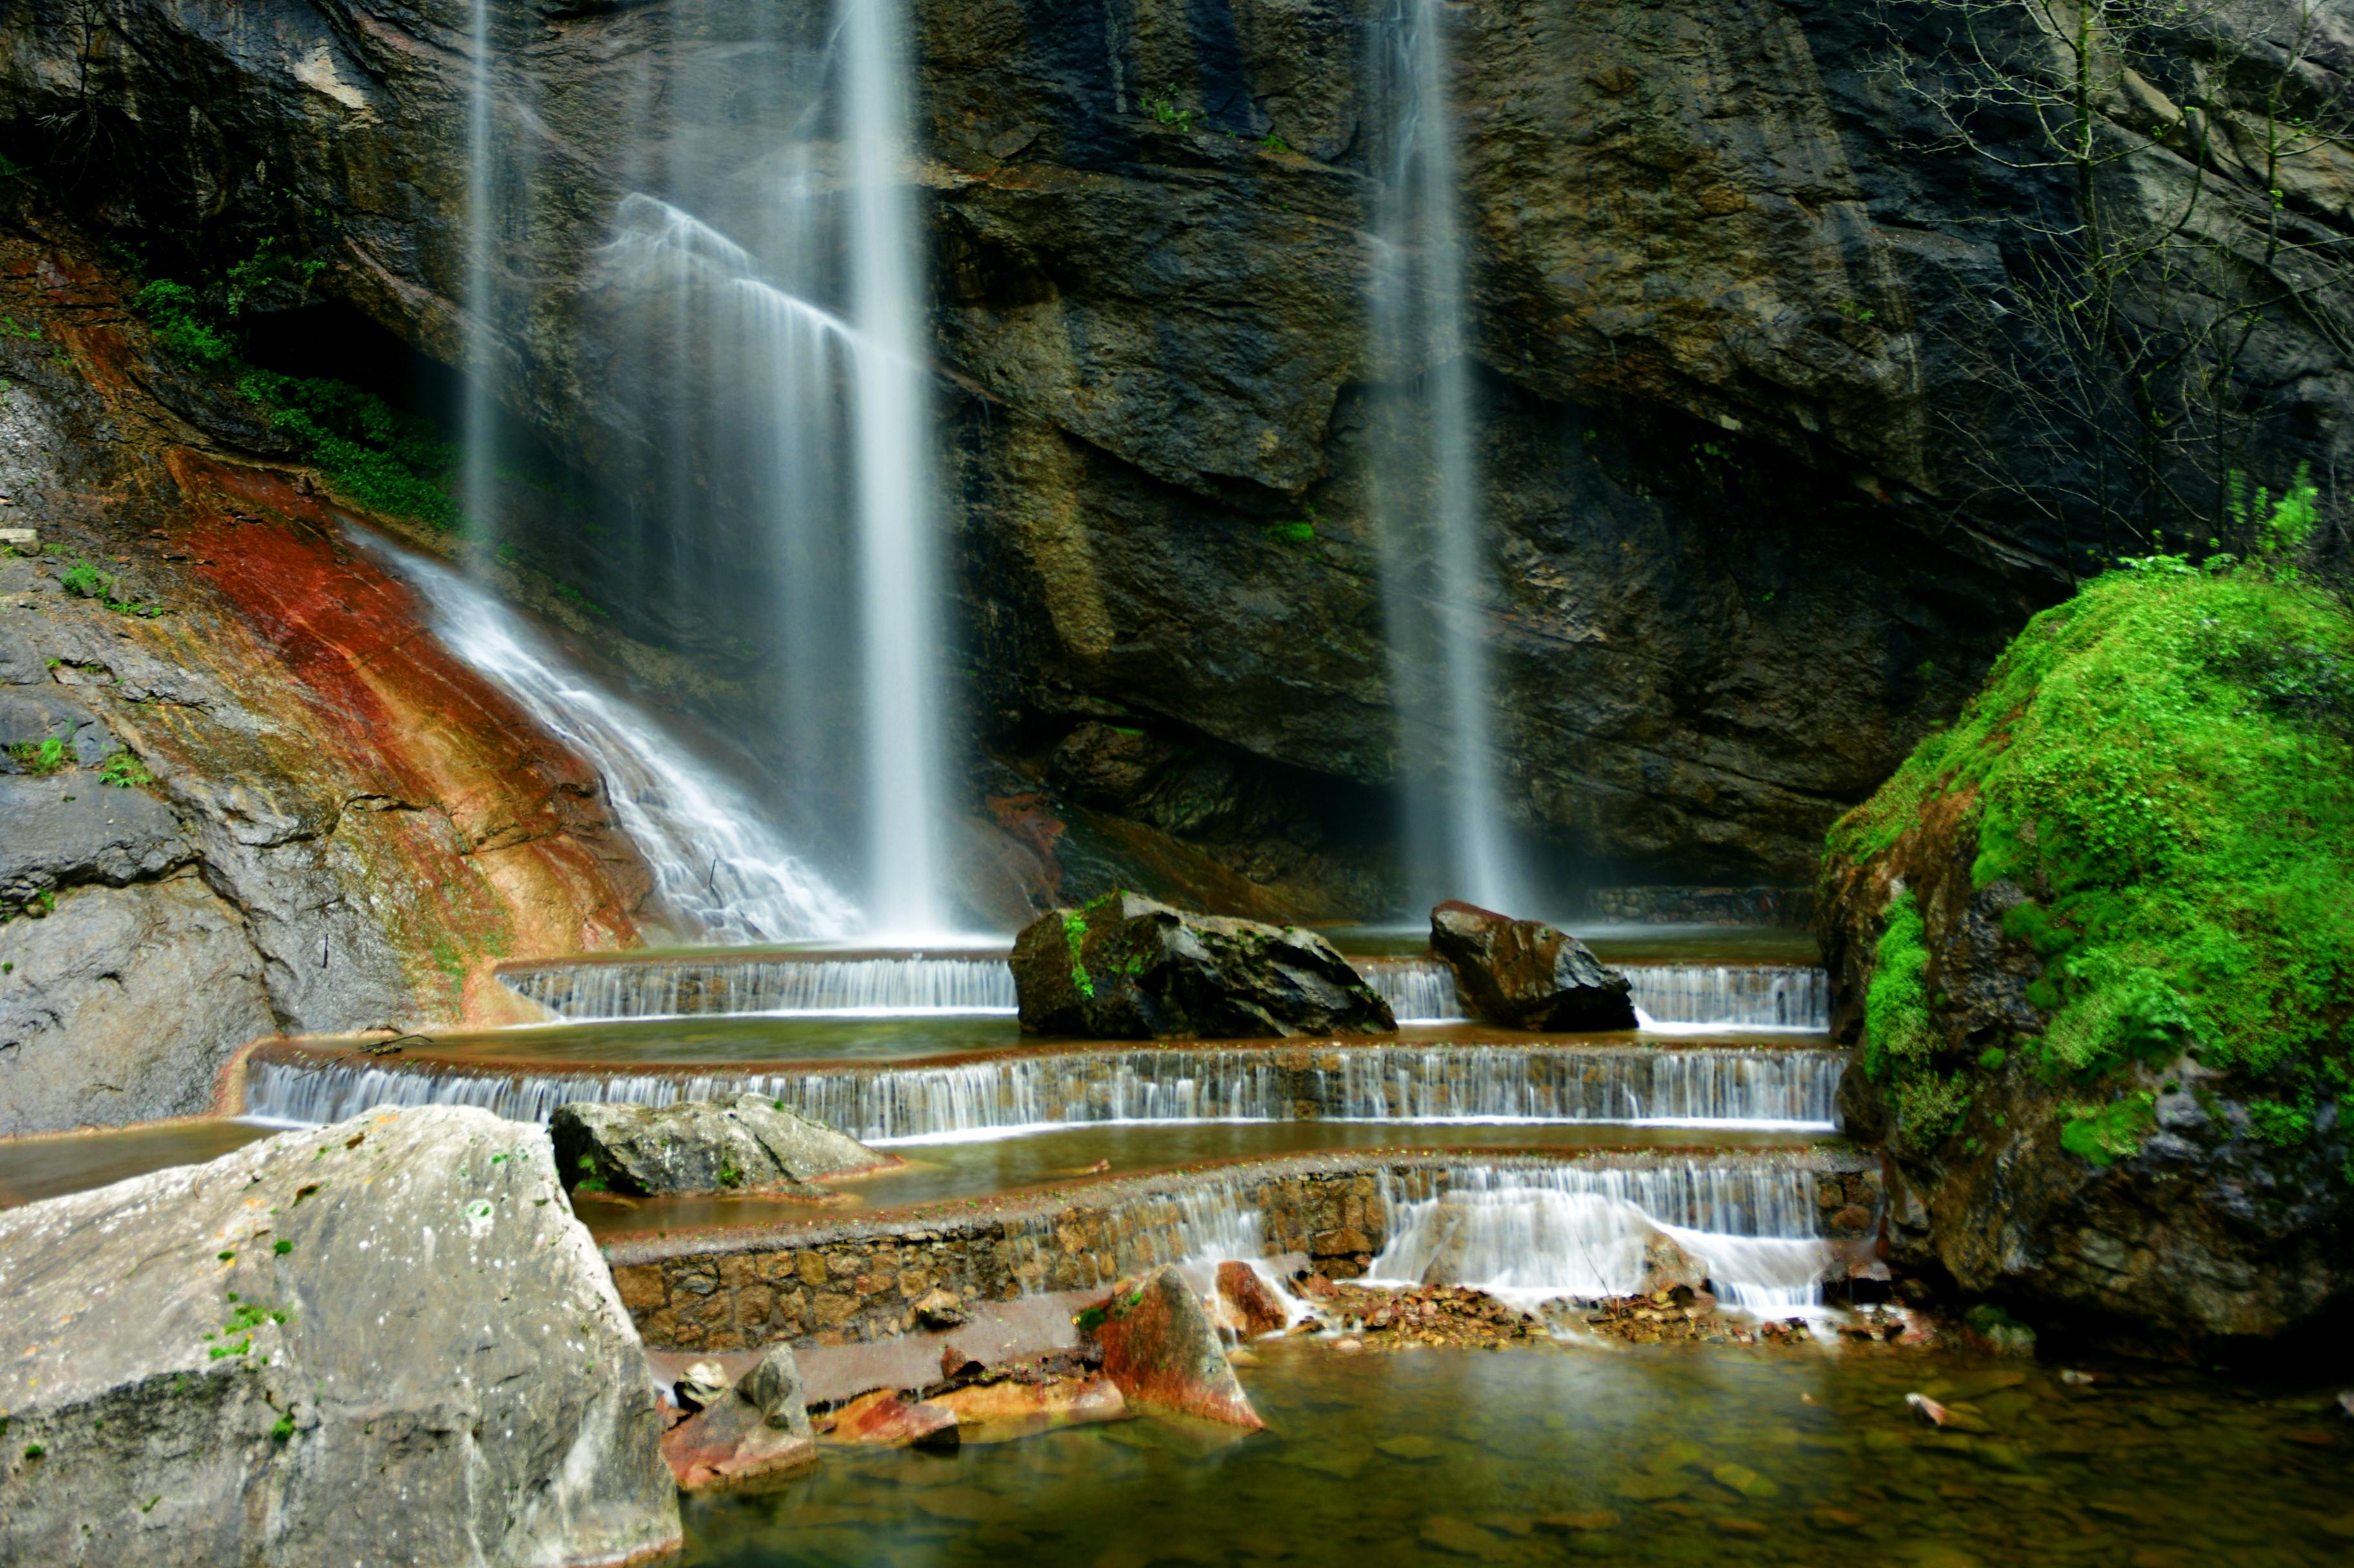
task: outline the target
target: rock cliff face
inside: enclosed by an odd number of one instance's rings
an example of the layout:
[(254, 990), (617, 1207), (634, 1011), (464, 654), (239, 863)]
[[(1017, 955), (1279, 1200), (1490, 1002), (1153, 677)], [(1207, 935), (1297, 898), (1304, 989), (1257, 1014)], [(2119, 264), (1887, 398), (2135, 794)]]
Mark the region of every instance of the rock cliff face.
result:
[(202, 387), (178, 387), (139, 322), (68, 236), (0, 235), (0, 463), (1, 520), (38, 529), (37, 549), (0, 551), (0, 1134), (198, 1113), (210, 1107), (218, 1068), (237, 1047), (261, 1033), (412, 1024), (457, 1017), (475, 1001), (467, 986), (481, 959), (632, 941), (648, 875), (606, 820), (598, 780), (426, 634), (406, 588), (340, 539), (348, 519), (292, 476), (226, 450), (253, 433), (192, 424), (174, 405), (206, 415)]
[[(1511, 811), (1606, 880), (1804, 882), (1824, 828), (1957, 703), (2030, 609), (2065, 589), (2066, 526), (1979, 488), (1943, 422), (1961, 416), (2018, 447), (1969, 323), (2019, 273), (1985, 219), (2058, 211), (2065, 182), (1927, 146), (1936, 127), (1879, 67), (1934, 53), (1927, 10), (1700, 0), (1636, 10), (1509, 0), (1450, 12), (1480, 449), (1500, 586), (1477, 610), (1500, 676), (1495, 701)], [(973, 780), (1000, 837), (977, 854), (1036, 908), (1098, 891), (1094, 864), (1158, 859), (1202, 890), (1225, 877), (1301, 913), (1379, 904), (1378, 823), (1400, 754), (1440, 740), (1396, 733), (1367, 504), (1375, 376), (1365, 345), (1373, 205), (1393, 103), (1374, 62), (1394, 12), (1370, 0), (1220, 0), (1182, 6), (917, 0), (913, 11), (924, 197), (972, 716), (1003, 765)], [(600, 251), (624, 194), (699, 192), (706, 222), (748, 233), (767, 159), (826, 91), (827, 5), (512, 3), (491, 7), (498, 83), (493, 371), (502, 402), (596, 488), (591, 525), (551, 512), (511, 543), (615, 614), (617, 630), (732, 670), (746, 664), (743, 561), (758, 531), (718, 490), (697, 494), (699, 537), (668, 555), (642, 547), (670, 465), (655, 410), (613, 374), (632, 349)], [(6, 143), (93, 215), (218, 267), (269, 239), (327, 263), (313, 283), (449, 364), (461, 359), (470, 9), (455, 0), (93, 0), (87, 26), (26, 6), (0, 19)], [(2256, 334), (2246, 374), (2277, 400), (2251, 470), (2344, 467), (2349, 378), (2333, 284), (2306, 313)], [(2298, 163), (2296, 221), (2342, 232), (2346, 191), (2335, 151)], [(2188, 44), (2178, 93), (2233, 125), (2232, 92)], [(2299, 91), (2338, 92), (2347, 42), (2333, 23), (2317, 31)], [(1147, 768), (1099, 768), (1103, 723), (1137, 733)], [(2207, 170), (2227, 206), (2264, 188), (2235, 154)], [(2288, 13), (2257, 4), (2230, 24), (2266, 48)], [(2196, 156), (2148, 175), (2153, 203), (2189, 188)], [(2137, 136), (2147, 105), (2119, 101), (2102, 134)], [(837, 154), (820, 131), (808, 167), (822, 187)], [(705, 693), (715, 708), (756, 706), (749, 687)]]

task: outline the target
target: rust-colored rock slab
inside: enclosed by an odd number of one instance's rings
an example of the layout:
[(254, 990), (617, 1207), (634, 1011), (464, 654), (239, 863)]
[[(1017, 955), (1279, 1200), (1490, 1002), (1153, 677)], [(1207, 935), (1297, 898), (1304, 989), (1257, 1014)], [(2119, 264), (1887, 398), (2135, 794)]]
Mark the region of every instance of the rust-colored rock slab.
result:
[(1236, 1379), (1205, 1308), (1175, 1269), (1164, 1266), (1133, 1285), (1125, 1285), (1083, 1318), (1082, 1326), (1102, 1348), (1104, 1371), (1133, 1406), (1182, 1414), (1255, 1431), (1265, 1426)]

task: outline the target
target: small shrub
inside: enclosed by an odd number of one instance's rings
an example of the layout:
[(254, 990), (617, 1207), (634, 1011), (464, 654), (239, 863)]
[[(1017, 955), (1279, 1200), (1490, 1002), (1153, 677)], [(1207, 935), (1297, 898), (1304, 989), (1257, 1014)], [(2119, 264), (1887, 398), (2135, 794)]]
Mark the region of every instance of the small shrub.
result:
[(113, 593), (115, 579), (83, 558), (78, 560), (60, 576), (59, 582), (68, 591), (80, 598), (103, 599)]
[(121, 788), (143, 787), (154, 783), (154, 776), (134, 755), (125, 749), (110, 754), (101, 765), (99, 771), (101, 783)]
[(69, 764), (69, 758), (64, 741), (52, 736), (36, 743), (19, 743), (7, 748), (22, 771), (36, 776), (44, 776), (63, 770)]
[(2153, 1122), (2154, 1096), (2147, 1090), (2129, 1093), (2103, 1106), (2071, 1105), (2062, 1108), (2062, 1147), (2100, 1167), (2140, 1154), (2142, 1136)]

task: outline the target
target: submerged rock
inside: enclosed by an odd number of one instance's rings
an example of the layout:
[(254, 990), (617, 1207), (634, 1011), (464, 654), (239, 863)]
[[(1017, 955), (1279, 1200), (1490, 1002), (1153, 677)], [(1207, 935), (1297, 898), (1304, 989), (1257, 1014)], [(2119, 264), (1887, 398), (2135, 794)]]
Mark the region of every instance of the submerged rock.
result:
[(1476, 1015), (1488, 1022), (1532, 1030), (1575, 1032), (1631, 1029), (1637, 1025), (1628, 979), (1602, 963), (1577, 939), (1540, 922), (1516, 919), (1451, 899), (1434, 907), (1431, 916), (1431, 949), (1455, 970), (1459, 990)]
[(954, 1414), (960, 1444), (991, 1444), (1014, 1440), (1066, 1426), (1126, 1419), (1130, 1414), (1120, 1390), (1109, 1377), (1099, 1373), (1028, 1380), (1012, 1378), (971, 1384), (931, 1396), (928, 1403)]
[(873, 1392), (852, 1400), (814, 1425), (820, 1437), (826, 1444), (843, 1446), (947, 1447), (957, 1446), (960, 1440), (956, 1412), (942, 1405), (920, 1400), (907, 1400), (888, 1389)]
[(1102, 1303), (1080, 1315), (1080, 1328), (1102, 1349), (1104, 1371), (1131, 1405), (1174, 1412), (1254, 1430), (1265, 1427), (1237, 1380), (1205, 1308), (1174, 1267), (1163, 1266), (1136, 1283), (1123, 1283)]
[(659, 1107), (588, 1101), (558, 1107), (549, 1124), (558, 1165), (569, 1187), (630, 1195), (705, 1192), (823, 1194), (815, 1179), (857, 1173), (899, 1163), (896, 1160), (760, 1096), (743, 1093), (728, 1103), (686, 1101)]
[(1390, 1033), (1396, 1027), (1388, 1005), (1325, 939), (1304, 929), (1184, 912), (1138, 895), (1119, 892), (1078, 910), (1054, 910), (1021, 931), (1012, 958), (1023, 1030), (1099, 1038), (1255, 1038), (1335, 1033)]
[(0, 1213), (0, 1293), (20, 1334), (0, 1368), (8, 1440), (0, 1499), (0, 1562), (128, 1565), (617, 1562), (675, 1547), (681, 1526), (642, 1346), (594, 1244), (564, 1199), (545, 1131), (471, 1108), (433, 1107), (376, 1113), (328, 1128), (287, 1132), (222, 1158)]

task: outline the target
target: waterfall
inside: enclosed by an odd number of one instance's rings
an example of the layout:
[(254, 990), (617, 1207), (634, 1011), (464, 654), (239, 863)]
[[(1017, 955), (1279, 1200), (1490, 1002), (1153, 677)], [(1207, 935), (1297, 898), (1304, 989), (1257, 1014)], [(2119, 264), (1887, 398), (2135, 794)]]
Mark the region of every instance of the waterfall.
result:
[(864, 335), (858, 387), (859, 505), (869, 913), (883, 929), (920, 934), (941, 930), (938, 847), (940, 775), (938, 535), (924, 345), (923, 252), (909, 178), (909, 80), (902, 0), (843, 0), (843, 103), (852, 183), (851, 315)]
[(1456, 211), (1458, 193), (1444, 0), (1398, 0), (1384, 25), (1375, 27), (1374, 79), (1389, 86), (1388, 161), (1379, 196), (1372, 320), (1376, 361), (1392, 390), (1376, 403), (1380, 447), (1372, 479), (1399, 737), (1411, 902), (1458, 896), (1500, 909), (1521, 906), (1497, 785), (1491, 678), (1485, 628), (1492, 586), (1473, 435), (1471, 355), (1463, 246)]
[(1307, 1053), (1281, 1048), (1101, 1050), (1029, 1053), (942, 1064), (648, 1071), (618, 1067), (535, 1071), (514, 1064), (400, 1063), (299, 1047), (263, 1047), (248, 1063), (245, 1110), (251, 1115), (292, 1123), (332, 1123), (380, 1106), (472, 1105), (515, 1120), (546, 1121), (557, 1106), (578, 1098), (652, 1106), (757, 1092), (867, 1142), (898, 1143), (1006, 1136), (1069, 1126), (1200, 1122), (1274, 1122), (1312, 1118), (1393, 1123), (1481, 1122), (1709, 1125), (1793, 1131), (1830, 1131), (1844, 1054), (1829, 1050), (1715, 1051), (1627, 1047), (1547, 1047), (1420, 1050), (1384, 1046)]
[[(562, 500), (565, 544), (586, 546), (557, 590), (619, 600), (633, 632), (718, 676), (736, 712), (760, 714), (744, 743), (760, 768), (758, 802), (822, 855), (830, 880), (854, 892), (861, 916), (780, 926), (758, 910), (705, 936), (860, 928), (935, 937), (946, 927), (944, 641), (928, 324), (902, 0), (843, 0), (833, 27), (795, 10), (686, 0), (664, 8), (664, 45), (638, 50), (609, 84), (606, 135), (546, 155), (578, 160), (622, 193), (602, 214), (591, 182), (533, 181), (528, 149), (548, 139), (533, 116), (530, 58), (515, 40), (499, 58), (489, 0), (474, 0), (468, 246), (468, 512), (499, 560), (524, 575), (549, 562), (549, 498), (502, 475), (525, 455), (498, 451), (497, 398), (520, 408), (542, 395), (540, 376), (577, 376), (591, 403), (586, 497)], [(548, 291), (531, 280), (539, 251), (577, 248), (588, 262), (572, 291)]]
[(1018, 1010), (1013, 974), (1004, 959), (907, 955), (707, 961), (658, 959), (544, 964), (504, 969), (499, 977), (511, 990), (571, 1022), (601, 1022), (709, 1015), (842, 1016), (971, 1015), (1011, 1016)]
[(663, 908), (712, 938), (738, 941), (835, 935), (856, 923), (856, 912), (794, 856), (743, 796), (630, 705), (595, 687), (548, 642), (500, 602), (454, 572), (366, 535), (353, 533), (353, 542), (376, 554), (415, 586), (427, 606), (433, 631), (456, 656), (501, 687), (543, 727), (596, 768), (618, 822), (650, 864)]
[(1735, 1028), (1823, 1032), (1829, 1029), (1829, 992), (1827, 972), (1818, 968), (1797, 966), (1649, 965), (1625, 968), (1642, 1028), (1657, 1032)]
[(1371, 987), (1389, 1003), (1394, 1016), (1402, 1026), (1463, 1022), (1467, 1018), (1451, 966), (1439, 959), (1377, 958), (1351, 960)]
[(1415, 1197), (1392, 1175), (1383, 1178), (1383, 1200), (1390, 1220), (1389, 1238), (1369, 1270), (1368, 1279), (1394, 1283), (1456, 1282), (1524, 1298), (1562, 1296), (1588, 1299), (1631, 1294), (1643, 1281), (1646, 1247), (1655, 1234), (1671, 1239), (1705, 1269), (1720, 1298), (1734, 1307), (1771, 1314), (1804, 1309), (1820, 1301), (1820, 1276), (1831, 1258), (1818, 1224), (1810, 1176), (1801, 1166), (1776, 1161), (1717, 1158), (1614, 1162), (1590, 1161), (1544, 1167), (1466, 1165), (1446, 1169), (1426, 1196)]

